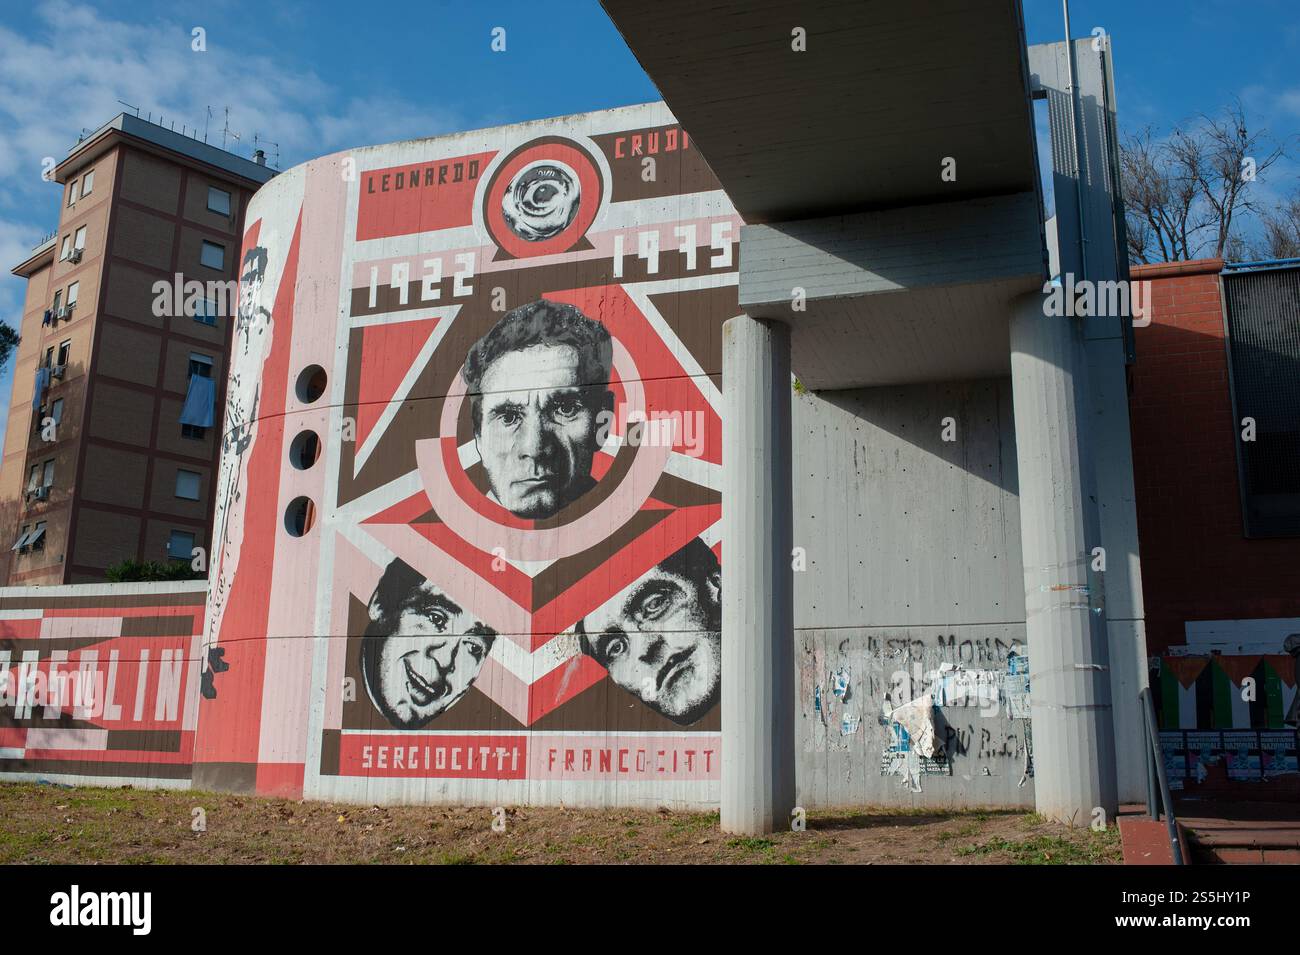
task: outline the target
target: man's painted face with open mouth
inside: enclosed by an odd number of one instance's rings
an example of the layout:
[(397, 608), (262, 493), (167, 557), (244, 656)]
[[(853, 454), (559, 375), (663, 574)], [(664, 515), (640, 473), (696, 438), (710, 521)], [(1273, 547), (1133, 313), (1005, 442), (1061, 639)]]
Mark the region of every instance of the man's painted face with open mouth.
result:
[(397, 620), (394, 634), (384, 637), (376, 674), (378, 686), (370, 686), (372, 697), (394, 726), (405, 729), (418, 728), (442, 713), (466, 694), (479, 674), (495, 639), (495, 631), (473, 617), (434, 586), (426, 582), (420, 589), (419, 599), (404, 608)]

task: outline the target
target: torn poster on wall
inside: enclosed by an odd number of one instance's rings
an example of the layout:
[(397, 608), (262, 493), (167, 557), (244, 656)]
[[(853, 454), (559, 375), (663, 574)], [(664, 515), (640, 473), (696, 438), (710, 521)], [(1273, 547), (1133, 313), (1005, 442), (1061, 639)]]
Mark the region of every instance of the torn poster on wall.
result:
[(951, 766), (941, 748), (934, 757), (922, 755), (913, 749), (911, 737), (903, 727), (896, 722), (891, 724), (889, 742), (881, 754), (881, 775), (903, 776), (906, 784), (913, 792), (920, 792), (919, 775), (951, 775)]
[[(951, 762), (940, 737), (943, 732), (950, 738), (963, 738), (943, 716), (945, 708), (977, 707), (981, 716), (997, 716), (1004, 712), (1008, 718), (1025, 720), (1024, 742), (1018, 752), (1024, 755), (1021, 785), (1032, 775), (1032, 759), (1029, 748), (1029, 677), (1028, 656), (1013, 651), (1008, 657), (1005, 670), (969, 668), (948, 661), (923, 675), (922, 685), (930, 688), (914, 699), (891, 706), (892, 690), (884, 702), (882, 724), (889, 728), (891, 741), (882, 752), (881, 774), (905, 776), (913, 791), (919, 791), (919, 776), (926, 773), (952, 774)], [(991, 769), (986, 765), (982, 769), (987, 776)]]
[(1017, 654), (1013, 651), (1007, 658), (1007, 670), (1003, 686), (1003, 693), (1009, 717), (1015, 719), (1030, 719), (1030, 706), (1029, 699), (1030, 687), (1028, 657), (1023, 654)]

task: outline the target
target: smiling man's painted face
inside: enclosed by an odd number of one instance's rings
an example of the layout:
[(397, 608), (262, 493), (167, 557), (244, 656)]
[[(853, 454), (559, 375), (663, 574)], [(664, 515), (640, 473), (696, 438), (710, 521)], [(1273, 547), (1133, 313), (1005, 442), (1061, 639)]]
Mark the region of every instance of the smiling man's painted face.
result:
[(466, 694), (478, 676), (497, 635), (430, 582), (424, 581), (401, 598), (397, 614), (380, 615), (367, 633), (362, 652), (363, 674), (370, 697), (392, 725), (406, 730), (420, 727), (449, 708)]
[(591, 402), (591, 388), (583, 389), (580, 376), (580, 354), (574, 346), (561, 344), (540, 344), (502, 354), (493, 361), (482, 377), (481, 421), (475, 442), (496, 500), (516, 516), (537, 519), (549, 517), (592, 486), (591, 465), (597, 446), (597, 413)]
[(616, 684), (635, 694), (655, 710), (682, 725), (695, 722), (716, 704), (720, 690), (721, 664), (720, 605), (720, 570), (715, 559), (710, 564), (696, 560), (688, 572), (679, 556), (661, 564), (585, 618), (580, 625), (585, 652), (602, 664)]

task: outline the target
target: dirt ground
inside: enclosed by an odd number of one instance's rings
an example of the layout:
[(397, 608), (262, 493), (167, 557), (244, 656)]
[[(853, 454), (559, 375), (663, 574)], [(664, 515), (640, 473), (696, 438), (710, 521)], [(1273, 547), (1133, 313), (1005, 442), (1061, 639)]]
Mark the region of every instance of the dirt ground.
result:
[(539, 808), (505, 809), (495, 831), (490, 808), (428, 807), (367, 807), (199, 792), (0, 783), (0, 863), (272, 863), (571, 864), (594, 863), (710, 864), (1112, 864), (1121, 861), (1118, 830), (1071, 829), (1023, 812), (857, 810), (810, 813), (805, 832), (785, 832), (762, 838), (736, 838), (719, 832), (717, 813)]

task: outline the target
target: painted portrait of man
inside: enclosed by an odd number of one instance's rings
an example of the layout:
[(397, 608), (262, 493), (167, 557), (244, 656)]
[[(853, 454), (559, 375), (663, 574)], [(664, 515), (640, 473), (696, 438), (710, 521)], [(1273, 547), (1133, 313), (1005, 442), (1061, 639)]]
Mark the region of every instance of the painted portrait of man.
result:
[(217, 693), (214, 674), (227, 668), (216, 645), (224, 612), (233, 584), (243, 532), (243, 508), (238, 506), (243, 496), (248, 454), (251, 447), (259, 397), (262, 367), (270, 348), (273, 326), (271, 313), (262, 304), (262, 290), (267, 278), (269, 251), (259, 244), (248, 249), (243, 259), (223, 429), (221, 439), (222, 446), (217, 481), (217, 503), (214, 516), (215, 566), (212, 573), (209, 603), (209, 631), (205, 637), (204, 666), (201, 687), (205, 698), (214, 699)]
[(588, 615), (578, 625), (581, 650), (604, 666), (615, 684), (640, 697), (644, 703), (679, 725), (693, 724), (717, 704), (721, 693), (721, 581), (719, 560), (703, 540), (696, 538)]
[(549, 518), (593, 487), (592, 462), (599, 445), (598, 434), (601, 412), (613, 409), (613, 396), (608, 387), (612, 364), (612, 341), (606, 328), (573, 306), (541, 299), (508, 312), (471, 348), (462, 374), (470, 395), (476, 446), (490, 485), (490, 497), (517, 517), (536, 519)]
[(460, 604), (401, 560), (393, 559), (380, 579), (367, 607), (370, 620), (361, 642), (360, 662), (363, 681), (371, 700), (392, 726), (401, 729), (419, 729), (459, 701), (474, 684), (496, 639), (497, 632), (465, 610)]

